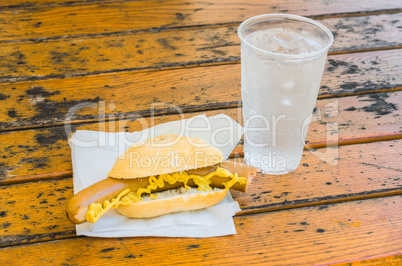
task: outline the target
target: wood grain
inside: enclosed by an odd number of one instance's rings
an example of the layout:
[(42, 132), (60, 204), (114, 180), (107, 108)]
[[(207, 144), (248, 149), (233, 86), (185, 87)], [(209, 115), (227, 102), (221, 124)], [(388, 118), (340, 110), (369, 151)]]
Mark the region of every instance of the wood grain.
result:
[[(104, 101), (105, 109), (100, 112), (98, 108), (82, 108), (74, 112), (73, 123), (89, 121), (96, 121), (104, 115), (108, 119), (121, 119), (122, 117), (149, 116), (151, 107), (156, 114), (171, 113), (178, 113), (170, 106), (162, 103), (170, 104), (181, 108), (185, 112), (241, 106), (240, 77), (240, 64), (234, 64), (217, 66), (146, 72), (130, 72), (50, 80), (0, 84), (0, 131), (28, 127), (48, 125), (62, 125), (69, 111), (74, 107), (92, 104), (99, 106)], [(319, 98), (324, 98), (391, 90), (400, 90), (402, 86), (402, 78), (400, 74), (402, 70), (402, 49), (329, 56), (319, 92)]]
[(12, 6), (7, 9), (3, 8), (0, 18), (0, 37), (1, 41), (28, 40), (40, 40), (44, 38), (63, 38), (67, 36), (75, 38), (85, 35), (107, 35), (111, 34), (136, 32), (140, 30), (163, 30), (175, 28), (201, 26), (208, 25), (237, 24), (250, 17), (261, 14), (276, 13), (287, 13), (306, 16), (344, 16), (349, 13), (369, 13), (398, 11), (402, 10), (402, 5), (398, 1), (384, 0), (379, 7), (375, 0), (364, 1), (340, 0), (330, 1), (310, 1), (307, 8), (304, 1), (300, 0), (286, 1), (275, 0), (267, 1), (259, 0), (249, 3), (239, 0), (235, 1), (231, 0), (220, 1), (216, 0), (190, 2), (181, 0), (177, 1), (120, 1), (116, 3), (97, 1), (62, 1), (58, 3), (54, 1), (41, 1), (23, 0), (7, 4), (3, 3), (0, 6)]
[[(400, 165), (402, 145), (402, 139), (384, 142), (345, 146), (336, 149), (318, 150), (313, 152), (305, 151), (300, 167), (295, 171), (286, 175), (277, 176), (258, 174), (250, 185), (247, 193), (232, 191), (232, 195), (239, 203), (242, 210), (239, 215), (334, 203), (347, 201), (402, 194), (401, 165)], [(64, 208), (68, 198), (72, 196), (73, 191), (72, 178), (66, 178), (58, 181), (43, 181), (4, 186), (0, 186), (2, 196), (0, 200), (0, 246), (2, 246), (64, 238), (73, 236), (75, 227), (67, 220)]]
[[(71, 39), (43, 40), (33, 43), (5, 43), (0, 46), (0, 83), (39, 79), (57, 78), (126, 71), (149, 70), (175, 68), (186, 66), (213, 65), (239, 62), (240, 49), (235, 27), (231, 26), (225, 27), (154, 32), (143, 32), (136, 34), (113, 36), (93, 37), (85, 39)], [(382, 49), (401, 48), (401, 40), (398, 35), (401, 31), (402, 21), (399, 13), (356, 17), (324, 19), (319, 21), (331, 28), (336, 37), (330, 53), (353, 52)]]
[(108, 239), (92, 238), (75, 238), (58, 241), (53, 241), (32, 245), (25, 245), (0, 249), (0, 261), (9, 265), (19, 265), (23, 262), (47, 264), (100, 264), (131, 263), (159, 265), (164, 265), (168, 260), (170, 264), (204, 264), (212, 261), (217, 264), (233, 264), (240, 265), (257, 263), (267, 265), (307, 265), (360, 258), (384, 254), (394, 253), (401, 250), (401, 216), (402, 200), (401, 196), (390, 197), (344, 203), (253, 215), (235, 217), (236, 235), (217, 238), (146, 238), (112, 238)]
[[(402, 263), (402, 186), (401, 177), (402, 123), (401, 118), (402, 90), (401, 63), (402, 5), (401, 1), (353, 0), (277, 0), (267, 1), (213, 0), (199, 1), (165, 0), (136, 1), (130, 0), (16, 0), (0, 2), (0, 222), (0, 263), (7, 265), (106, 265), (119, 263), (154, 264), (204, 264), (325, 265), (398, 265)], [(152, 125), (205, 113), (209, 115), (225, 113), (241, 123), (239, 44), (235, 28), (246, 18), (263, 13), (292, 13), (311, 17), (328, 26), (334, 33), (335, 41), (331, 49), (301, 164), (295, 172), (281, 176), (256, 175), (247, 194), (232, 192), (242, 209), (234, 218), (238, 234), (219, 238), (120, 238), (100, 239), (75, 236), (75, 227), (66, 220), (64, 207), (73, 190), (70, 151), (67, 142), (70, 133), (65, 131), (66, 117), (73, 113), (71, 130), (84, 129), (103, 131), (134, 131)], [(242, 140), (231, 156), (242, 157)], [(180, 107), (184, 114), (180, 116), (174, 106)], [(153, 110), (157, 116), (150, 119)]]
[[(402, 91), (381, 93), (321, 100), (317, 101), (316, 108), (307, 137), (307, 147), (316, 148), (326, 147), (328, 143), (332, 145), (339, 145), (377, 141), (400, 138), (402, 137), (401, 129)], [(51, 128), (6, 132), (0, 134), (0, 152), (3, 156), (3, 165), (0, 165), (0, 184), (58, 178), (71, 175), (71, 162), (70, 149), (67, 142), (68, 134), (65, 127), (49, 127)], [(242, 125), (242, 108), (237, 108), (219, 110), (161, 116), (153, 118), (142, 118), (124, 119), (108, 122), (102, 121), (98, 124), (92, 124), (72, 126), (71, 131), (80, 130), (92, 130), (113, 132), (118, 131), (134, 132), (162, 123), (192, 117), (204, 113), (209, 116), (221, 113), (227, 114)], [(242, 145), (235, 152), (242, 154)], [(99, 109), (98, 105), (93, 109)]]
[(375, 265), (379, 265), (396, 266), (401, 265), (402, 261), (402, 253), (398, 252), (399, 253), (378, 256), (359, 259), (340, 262), (338, 263), (332, 263), (329, 265), (334, 266), (346, 266)]
[[(129, 0), (78, 0), (74, 1), (56, 0), (14, 0), (10, 1), (4, 1), (0, 3), (0, 7), (4, 10), (4, 9), (23, 10), (35, 10), (40, 9), (44, 7), (62, 7), (80, 5), (84, 5), (93, 4), (91, 5), (99, 4), (112, 3), (116, 4), (131, 1)], [(130, 0), (135, 1), (137, 0)]]

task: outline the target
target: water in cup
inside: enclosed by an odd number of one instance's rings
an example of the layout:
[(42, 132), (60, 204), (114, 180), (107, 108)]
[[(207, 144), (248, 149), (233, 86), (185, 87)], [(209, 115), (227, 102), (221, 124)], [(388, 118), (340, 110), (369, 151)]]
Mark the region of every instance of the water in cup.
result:
[(274, 174), (282, 174), (295, 170), (300, 162), (307, 130), (316, 101), (327, 53), (328, 43), (332, 39), (325, 36), (323, 30), (314, 25), (302, 26), (300, 22), (290, 20), (286, 21), (279, 20), (252, 24), (248, 27), (239, 26), (239, 35), (242, 39), (241, 62), (241, 79), (244, 125), (245, 129), (245, 143), (244, 150), (246, 163), (258, 167), (265, 173)]

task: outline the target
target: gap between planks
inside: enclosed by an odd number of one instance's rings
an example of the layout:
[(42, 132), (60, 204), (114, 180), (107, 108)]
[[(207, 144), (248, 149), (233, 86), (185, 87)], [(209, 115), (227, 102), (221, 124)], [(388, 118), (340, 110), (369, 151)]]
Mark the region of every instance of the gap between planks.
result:
[(392, 189), (385, 189), (373, 191), (366, 191), (358, 193), (338, 195), (334, 196), (320, 197), (314, 198), (314, 201), (308, 200), (297, 200), (288, 202), (289, 205), (284, 206), (279, 204), (277, 206), (269, 205), (268, 209), (264, 208), (265, 205), (242, 208), (242, 214), (236, 216), (250, 215), (255, 214), (267, 212), (278, 211), (282, 211), (299, 208), (323, 206), (331, 204), (337, 204), (354, 201), (374, 199), (377, 198), (382, 198), (395, 196), (402, 195), (402, 188), (396, 188)]

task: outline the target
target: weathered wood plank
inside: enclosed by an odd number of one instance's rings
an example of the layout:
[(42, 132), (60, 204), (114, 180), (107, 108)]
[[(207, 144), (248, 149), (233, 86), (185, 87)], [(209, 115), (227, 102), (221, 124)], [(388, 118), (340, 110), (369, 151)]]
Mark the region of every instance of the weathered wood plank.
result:
[[(325, 147), (329, 143), (333, 145), (339, 145), (377, 141), (398, 138), (402, 138), (402, 118), (401, 114), (402, 106), (402, 91), (372, 94), (331, 99), (317, 100), (316, 111), (311, 123), (307, 137), (308, 147), (317, 148)], [(20, 131), (5, 132), (0, 134), (0, 152), (3, 156), (3, 165), (0, 165), (0, 184), (46, 179), (53, 179), (71, 175), (71, 162), (70, 149), (67, 143), (67, 134), (64, 127), (52, 127), (44, 129), (36, 129)], [(72, 131), (78, 129), (108, 131), (112, 132), (117, 131), (138, 131), (156, 124), (192, 117), (204, 113), (210, 116), (223, 112), (242, 124), (241, 108), (227, 109), (203, 112), (161, 116), (153, 118), (140, 118), (136, 120), (131, 119), (83, 125), (73, 127)], [(241, 153), (243, 146), (239, 146), (236, 152)]]
[[(250, 185), (247, 193), (232, 191), (232, 195), (239, 203), (242, 210), (239, 214), (246, 214), (300, 207), (371, 198), (389, 195), (402, 194), (401, 162), (402, 139), (384, 142), (344, 146), (337, 149), (319, 150), (314, 153), (305, 151), (302, 164), (297, 170), (286, 175), (277, 176), (258, 174)], [(5, 186), (0, 186), (1, 197), (0, 205), (0, 246), (2, 246), (69, 237), (74, 234), (74, 226), (67, 220), (64, 207), (68, 198), (72, 196), (72, 181), (69, 177), (62, 180), (35, 182)]]
[[(79, 5), (97, 4), (114, 3), (116, 4), (131, 1), (129, 0), (77, 0), (73, 1), (57, 0), (9, 0), (0, 2), (0, 6), (2, 10), (9, 9), (19, 10), (17, 9), (25, 10), (35, 10), (40, 9), (44, 7), (46, 8), (53, 7), (63, 7)], [(137, 0), (130, 0), (135, 1)]]
[(402, 252), (397, 252), (399, 253), (377, 256), (373, 257), (356, 259), (337, 263), (332, 263), (329, 265), (334, 266), (348, 266), (369, 265), (382, 265), (393, 266), (397, 266), (402, 264)]
[(308, 2), (308, 9), (305, 2), (301, 0), (286, 1), (274, 0), (269, 1), (259, 0), (249, 3), (239, 0), (235, 1), (231, 0), (219, 1), (215, 0), (191, 2), (181, 0), (159, 1), (117, 1), (118, 3), (95, 1), (93, 3), (84, 1), (62, 1), (58, 4), (53, 1), (14, 1), (8, 5), (3, 2), (0, 6), (11, 6), (7, 9), (3, 8), (0, 18), (0, 41), (26, 40), (33, 39), (38, 40), (49, 37), (58, 38), (69, 36), (119, 33), (135, 32), (141, 30), (178, 28), (188, 26), (235, 24), (258, 14), (271, 13), (287, 13), (308, 16), (344, 16), (348, 13), (361, 13), (398, 11), (402, 10), (402, 4), (397, 1), (387, 0), (382, 2), (380, 7), (375, 0), (364, 1), (338, 0), (329, 2), (324, 0)]
[[(43, 40), (36, 43), (6, 43), (0, 45), (0, 82), (11, 82), (36, 79), (56, 78), (114, 72), (174, 68), (185, 66), (192, 66), (218, 64), (238, 62), (240, 53), (239, 41), (236, 32), (236, 27), (224, 27), (155, 32), (144, 32), (136, 34), (113, 36), (95, 37), (84, 39)], [(331, 49), (331, 53), (367, 51), (365, 50), (397, 48), (401, 46), (400, 34), (402, 25), (399, 13), (356, 17), (324, 19), (319, 21), (331, 28), (336, 36), (335, 41)]]
[[(65, 120), (69, 110), (79, 104), (97, 104), (103, 100), (106, 108), (101, 112), (96, 108), (83, 108), (76, 112), (72, 122), (87, 120), (97, 121), (103, 114), (109, 118), (119, 118), (123, 116), (148, 115), (153, 104), (155, 113), (164, 113), (173, 111), (170, 105), (156, 105), (153, 103), (166, 103), (182, 108), (182, 112), (240, 106), (241, 102), (240, 81), (240, 64), (234, 64), (217, 66), (180, 69), (165, 71), (96, 75), (87, 77), (77, 77), (60, 80), (56, 79), (41, 81), (33, 81), (5, 84), (0, 84), (0, 102), (2, 107), (0, 113), (0, 130), (14, 129), (44, 125), (61, 125)], [(402, 50), (387, 50), (389, 51), (359, 53), (329, 56), (326, 69), (324, 73), (319, 94), (319, 98), (402, 89), (402, 83)]]
[(58, 265), (63, 264), (100, 264), (131, 263), (161, 265), (165, 265), (167, 260), (171, 264), (204, 264), (212, 261), (216, 264), (250, 264), (255, 263), (267, 265), (309, 265), (344, 260), (348, 260), (398, 252), (402, 248), (400, 240), (402, 236), (401, 230), (402, 222), (401, 216), (402, 200), (401, 196), (383, 198), (283, 211), (235, 217), (236, 235), (216, 238), (146, 238), (112, 238), (108, 239), (92, 238), (74, 238), (58, 241), (53, 241), (32, 245), (17, 246), (0, 249), (0, 262), (18, 266), (23, 262)]

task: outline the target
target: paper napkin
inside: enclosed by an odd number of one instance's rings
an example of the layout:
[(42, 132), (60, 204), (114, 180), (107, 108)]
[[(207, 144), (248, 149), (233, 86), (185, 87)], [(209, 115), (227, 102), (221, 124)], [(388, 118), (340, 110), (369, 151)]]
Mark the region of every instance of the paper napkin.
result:
[[(107, 178), (107, 174), (112, 168), (118, 155), (122, 153), (134, 143), (165, 134), (176, 134), (185, 136), (202, 138), (222, 151), (224, 158), (228, 158), (243, 134), (243, 127), (229, 117), (223, 114), (209, 117), (202, 115), (191, 118), (165, 123), (140, 131), (129, 133), (123, 132), (111, 133), (95, 131), (77, 130), (69, 140), (72, 155), (74, 194), (97, 182)], [(232, 216), (240, 210), (238, 203), (232, 199), (229, 192), (225, 199), (216, 205), (205, 209), (187, 212), (175, 213), (153, 218), (141, 219), (133, 219), (120, 215), (115, 209), (111, 209), (95, 223), (84, 223), (76, 226), (77, 235), (84, 235), (96, 237), (124, 237), (147, 236), (182, 237), (209, 237), (236, 234)]]

